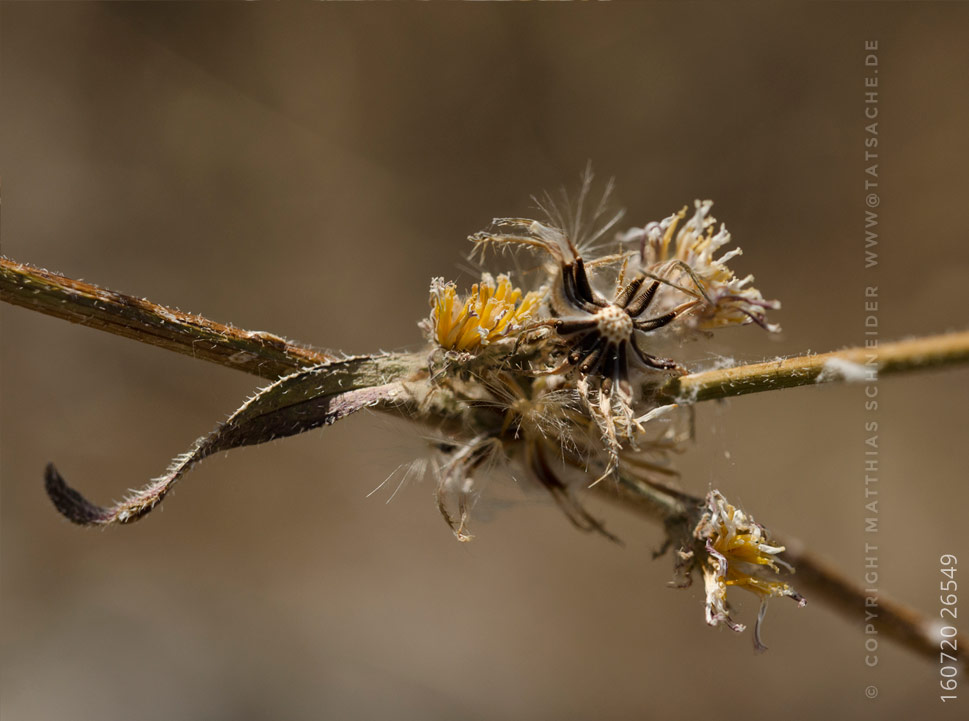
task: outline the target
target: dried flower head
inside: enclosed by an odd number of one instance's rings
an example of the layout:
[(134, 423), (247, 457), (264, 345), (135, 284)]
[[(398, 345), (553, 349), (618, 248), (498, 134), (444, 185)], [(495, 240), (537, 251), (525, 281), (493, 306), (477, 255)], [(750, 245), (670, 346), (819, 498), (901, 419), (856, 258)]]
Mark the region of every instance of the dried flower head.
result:
[(508, 275), (498, 275), (497, 283), (489, 273), (484, 273), (479, 283), (473, 285), (470, 295), (462, 301), (453, 282), (444, 282), (443, 278), (434, 278), (431, 283), (430, 300), (432, 311), (426, 325), (433, 341), (443, 349), (470, 352), (514, 335), (522, 330), (540, 305), (543, 293), (539, 291), (532, 291), (523, 296), (522, 290), (512, 285)]
[[(651, 333), (670, 327), (685, 333), (756, 320), (763, 325), (763, 308), (777, 306), (763, 300), (755, 289), (745, 287), (751, 279), (736, 280), (724, 264), (737, 250), (716, 261), (712, 254), (730, 238), (724, 229), (714, 235), (708, 202), (697, 202), (697, 214), (677, 233), (675, 227), (686, 211), (621, 237), (642, 239), (638, 263), (630, 269), (631, 252), (591, 256), (597, 242), (622, 216), (606, 214), (610, 185), (591, 215), (581, 210), (587, 195), (592, 174), (585, 174), (576, 210), (567, 214), (548, 195), (540, 205), (548, 215), (547, 222), (518, 218), (496, 218), (492, 229), (470, 236), (477, 248), (494, 247), (501, 249), (523, 247), (543, 253), (547, 287), (547, 314), (540, 323), (554, 331), (548, 339), (546, 352), (535, 359), (546, 362), (542, 372), (569, 375), (588, 413), (597, 426), (608, 461), (596, 483), (618, 470), (620, 452), (643, 429), (635, 420), (642, 406), (634, 400), (632, 375), (647, 372), (685, 372), (675, 360), (657, 357), (644, 344)], [(598, 289), (590, 272), (599, 268), (614, 269), (609, 292)]]
[(709, 213), (713, 202), (696, 200), (694, 215), (680, 228), (679, 223), (686, 217), (687, 207), (661, 221), (649, 223), (644, 228), (627, 231), (621, 238), (625, 241), (640, 240), (639, 260), (641, 269), (649, 276), (662, 278), (680, 293), (669, 293), (665, 302), (672, 307), (686, 298), (699, 299), (683, 327), (688, 329), (707, 330), (753, 322), (772, 332), (779, 331), (779, 326), (766, 322), (766, 311), (781, 308), (778, 301), (764, 299), (760, 292), (752, 286), (753, 275), (738, 279), (726, 263), (743, 252), (738, 247), (715, 259), (715, 253), (731, 241), (731, 236), (722, 223), (717, 230), (715, 218)]
[(765, 529), (741, 510), (728, 503), (720, 491), (712, 490), (707, 494), (702, 516), (694, 531), (694, 537), (703, 544), (706, 555), (702, 565), (706, 596), (706, 621), (713, 626), (723, 624), (735, 631), (743, 631), (745, 627), (732, 619), (726, 597), (727, 586), (737, 586), (753, 592), (762, 599), (754, 630), (754, 644), (757, 651), (766, 649), (761, 640), (760, 631), (769, 598), (786, 596), (796, 601), (799, 607), (805, 605), (805, 600), (785, 582), (778, 579), (781, 569), (793, 574), (793, 568), (777, 556), (786, 549), (771, 542)]

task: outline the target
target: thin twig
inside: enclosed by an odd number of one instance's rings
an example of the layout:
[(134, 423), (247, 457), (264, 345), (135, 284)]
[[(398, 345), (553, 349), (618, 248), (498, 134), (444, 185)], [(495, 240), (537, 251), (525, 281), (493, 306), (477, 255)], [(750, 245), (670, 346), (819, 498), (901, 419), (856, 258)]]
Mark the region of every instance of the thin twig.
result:
[[(0, 257), (0, 300), (273, 380), (297, 369), (334, 360), (333, 355), (287, 341), (271, 333), (246, 331), (72, 279)], [(969, 333), (964, 332), (881, 345), (877, 350), (856, 349), (691, 374), (673, 380), (659, 391), (659, 397), (682, 402), (694, 402), (808, 384), (845, 380), (873, 370), (883, 374), (961, 364), (969, 361)], [(832, 607), (854, 622), (865, 619), (865, 591), (823, 562), (801, 549), (800, 544), (790, 542), (785, 556), (797, 569), (797, 588)], [(593, 488), (601, 496), (654, 521), (677, 522), (690, 502), (700, 502), (684, 494), (668, 494), (645, 488), (633, 480), (621, 479), (619, 483), (600, 483)], [(938, 644), (928, 623), (916, 612), (880, 596), (878, 631), (925, 657), (937, 659)], [(959, 658), (964, 661), (969, 639), (959, 636)], [(845, 360), (857, 367), (844, 366)]]

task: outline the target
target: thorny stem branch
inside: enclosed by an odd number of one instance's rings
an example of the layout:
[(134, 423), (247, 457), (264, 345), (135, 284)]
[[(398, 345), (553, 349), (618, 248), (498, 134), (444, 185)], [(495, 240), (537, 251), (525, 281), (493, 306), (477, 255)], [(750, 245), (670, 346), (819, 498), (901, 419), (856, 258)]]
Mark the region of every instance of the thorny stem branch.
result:
[[(246, 331), (109, 290), (0, 257), (0, 300), (63, 319), (271, 379), (302, 368), (333, 360), (336, 356), (290, 342), (271, 333)], [(969, 331), (880, 345), (877, 351), (855, 349), (690, 374), (672, 380), (656, 392), (660, 400), (694, 402), (809, 384), (845, 380), (844, 367), (832, 364), (832, 358), (873, 368), (884, 374), (969, 363)], [(857, 622), (864, 619), (865, 591), (804, 549), (800, 543), (789, 541), (785, 559), (796, 567), (798, 588), (833, 607), (848, 619)], [(666, 524), (681, 522), (701, 500), (678, 492), (667, 492), (624, 477), (617, 483), (599, 483), (592, 490), (622, 507)], [(882, 597), (879, 601), (879, 632), (927, 658), (937, 659), (938, 641), (926, 619), (913, 610)], [(969, 638), (958, 636), (959, 657), (964, 663)], [(391, 410), (389, 406), (376, 406), (380, 410)]]

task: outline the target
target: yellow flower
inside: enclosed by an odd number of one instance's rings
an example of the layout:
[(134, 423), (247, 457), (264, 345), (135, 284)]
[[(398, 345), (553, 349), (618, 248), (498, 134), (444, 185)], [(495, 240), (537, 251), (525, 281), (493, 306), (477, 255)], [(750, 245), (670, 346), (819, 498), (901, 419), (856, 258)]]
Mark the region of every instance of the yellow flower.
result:
[(760, 596), (761, 605), (754, 631), (754, 645), (757, 650), (765, 650), (760, 635), (760, 629), (766, 610), (767, 600), (772, 597), (789, 596), (803, 606), (806, 601), (786, 583), (777, 579), (782, 567), (789, 572), (794, 572), (791, 566), (776, 556), (786, 548), (771, 543), (765, 529), (742, 511), (729, 504), (719, 491), (713, 490), (707, 495), (705, 511), (693, 535), (705, 543), (707, 554), (703, 567), (706, 596), (706, 620), (709, 625), (725, 624), (734, 631), (743, 631), (745, 627), (731, 619), (726, 599), (727, 586), (739, 586)]
[(438, 278), (432, 280), (430, 295), (431, 313), (429, 323), (432, 339), (443, 349), (469, 352), (516, 334), (524, 327), (538, 308), (544, 295), (543, 291), (533, 291), (523, 296), (522, 291), (512, 285), (507, 275), (499, 275), (496, 281), (490, 274), (484, 273), (479, 283), (473, 285), (470, 296), (462, 302), (456, 291), (455, 283)]

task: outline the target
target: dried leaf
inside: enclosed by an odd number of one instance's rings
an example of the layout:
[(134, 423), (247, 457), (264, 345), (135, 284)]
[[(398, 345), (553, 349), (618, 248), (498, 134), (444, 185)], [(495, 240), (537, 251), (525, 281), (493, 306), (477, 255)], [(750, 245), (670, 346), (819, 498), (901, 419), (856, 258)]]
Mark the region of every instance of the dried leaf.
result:
[(420, 355), (381, 355), (355, 357), (310, 367), (284, 377), (259, 391), (213, 432), (197, 440), (189, 451), (175, 458), (164, 474), (111, 507), (98, 507), (68, 485), (51, 463), (45, 473), (46, 490), (57, 509), (72, 522), (82, 525), (107, 525), (133, 522), (150, 512), (189, 469), (206, 457), (214, 453), (294, 435), (335, 422), (360, 409), (381, 404), (395, 404), (409, 397), (403, 383), (421, 369), (422, 360)]

